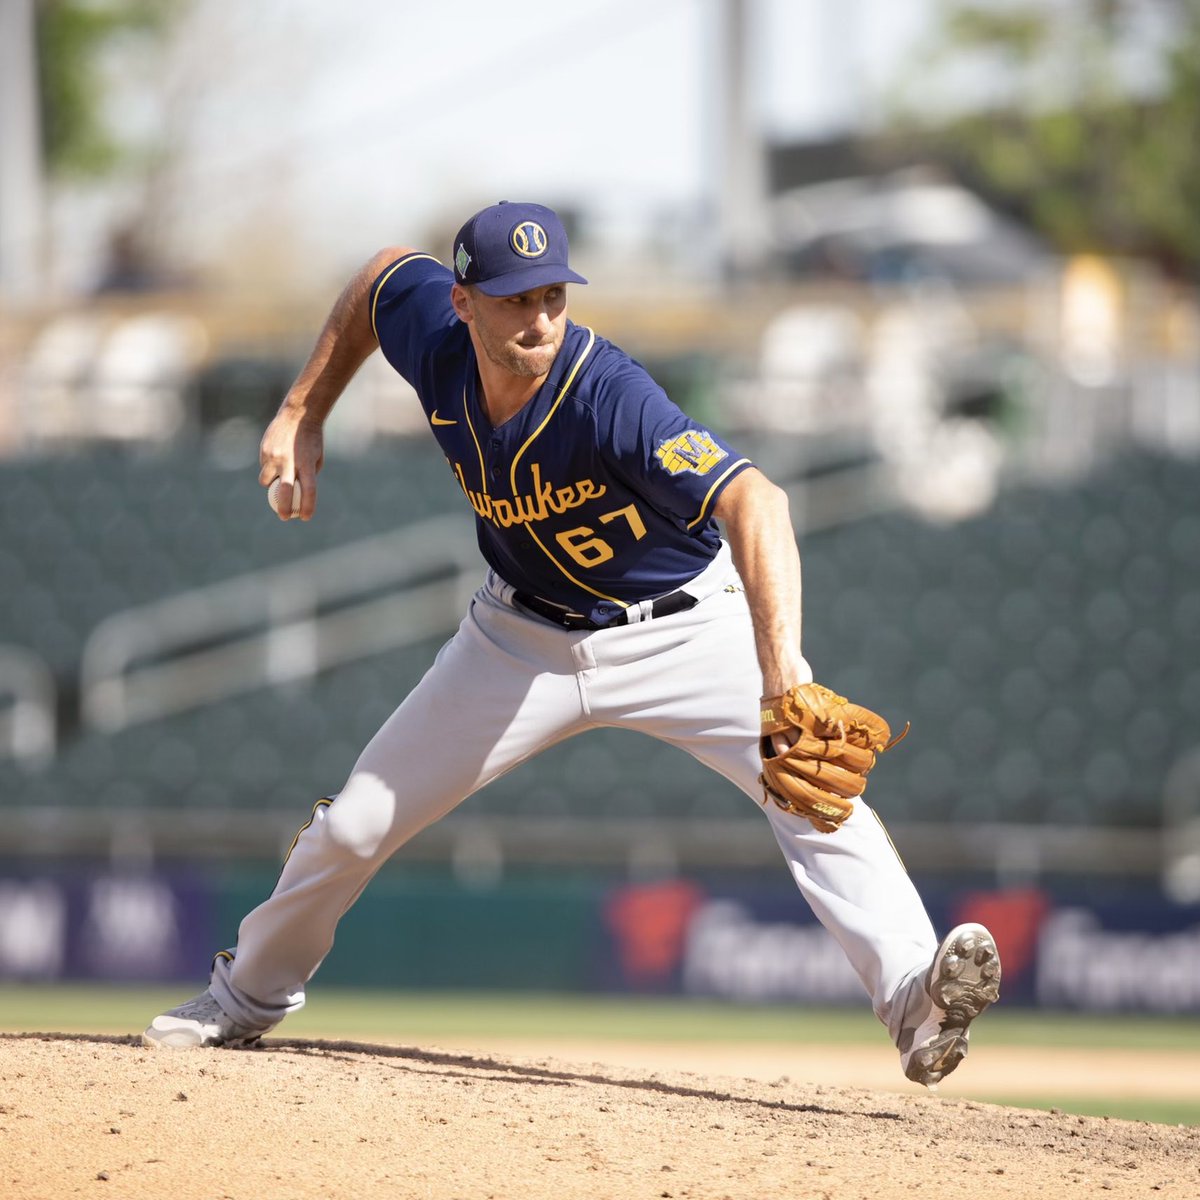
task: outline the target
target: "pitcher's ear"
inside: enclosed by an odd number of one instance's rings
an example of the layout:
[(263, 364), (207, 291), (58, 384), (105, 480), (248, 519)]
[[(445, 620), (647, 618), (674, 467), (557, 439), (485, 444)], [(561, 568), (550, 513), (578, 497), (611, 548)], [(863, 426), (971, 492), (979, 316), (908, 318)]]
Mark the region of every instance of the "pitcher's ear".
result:
[(470, 322), (473, 317), (472, 299), (469, 289), (456, 282), (452, 284), (451, 295), (451, 301), (454, 309), (459, 318), (465, 322)]

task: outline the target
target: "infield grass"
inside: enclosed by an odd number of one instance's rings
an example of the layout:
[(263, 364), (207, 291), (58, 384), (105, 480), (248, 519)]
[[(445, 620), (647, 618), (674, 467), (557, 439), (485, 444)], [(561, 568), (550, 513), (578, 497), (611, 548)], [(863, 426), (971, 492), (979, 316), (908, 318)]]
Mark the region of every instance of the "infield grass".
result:
[[(431, 993), (313, 988), (307, 1008), (288, 1017), (286, 1033), (302, 1037), (358, 1036), (362, 1035), (552, 1037), (621, 1041), (782, 1042), (801, 1044), (863, 1044), (878, 1041), (880, 1027), (868, 1008), (833, 1009), (779, 1005), (740, 1005), (727, 1002), (650, 997), (619, 997), (480, 992)], [(151, 1016), (188, 998), (190, 990), (120, 986), (0, 984), (0, 1031), (138, 1033)], [(1200, 1023), (1195, 1018), (1106, 1016), (1005, 1009), (1001, 1007), (987, 1013), (988, 1044), (1056, 1047), (1200, 1050)]]
[(1087, 1116), (1103, 1117), (1170, 1125), (1200, 1125), (1200, 1102), (1194, 1103), (1161, 1099), (1143, 1099), (1131, 1097), (1122, 1097), (1110, 1099), (1087, 1096), (1056, 1098), (1052, 1105), (1042, 1096), (1015, 1097), (1007, 1095), (989, 1102), (1016, 1108), (1035, 1109), (1051, 1112), (1062, 1112)]

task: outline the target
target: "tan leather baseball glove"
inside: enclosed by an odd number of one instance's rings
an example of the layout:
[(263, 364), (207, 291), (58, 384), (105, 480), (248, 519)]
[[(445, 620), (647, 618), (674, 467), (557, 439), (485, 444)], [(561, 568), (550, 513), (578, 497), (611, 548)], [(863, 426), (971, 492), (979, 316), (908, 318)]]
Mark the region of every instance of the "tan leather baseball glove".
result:
[[(764, 767), (760, 779), (767, 796), (785, 810), (807, 818), (819, 832), (834, 833), (853, 811), (853, 799), (864, 792), (867, 776), (879, 754), (893, 746), (908, 732), (908, 725), (893, 739), (888, 723), (876, 713), (814, 682), (793, 686), (782, 695), (762, 700), (760, 751)], [(781, 734), (791, 743), (785, 751), (776, 748), (775, 734)]]

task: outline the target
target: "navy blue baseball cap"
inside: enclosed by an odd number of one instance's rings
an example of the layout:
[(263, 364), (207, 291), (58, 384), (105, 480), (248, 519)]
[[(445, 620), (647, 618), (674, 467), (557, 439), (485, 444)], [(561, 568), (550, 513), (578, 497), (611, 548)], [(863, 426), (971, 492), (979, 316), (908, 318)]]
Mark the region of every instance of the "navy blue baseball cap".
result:
[(475, 214), (461, 228), (455, 239), (453, 258), (455, 279), (459, 284), (473, 285), (489, 296), (513, 295), (532, 288), (567, 282), (586, 284), (587, 280), (568, 267), (568, 241), (562, 224), (555, 211), (538, 204), (502, 201)]

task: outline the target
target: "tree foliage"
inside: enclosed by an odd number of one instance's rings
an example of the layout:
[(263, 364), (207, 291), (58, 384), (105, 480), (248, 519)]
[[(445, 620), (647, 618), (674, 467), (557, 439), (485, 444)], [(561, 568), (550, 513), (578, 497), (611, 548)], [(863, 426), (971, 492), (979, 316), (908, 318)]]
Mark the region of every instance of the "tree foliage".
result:
[[(931, 128), (925, 119), (921, 141), (1065, 252), (1089, 251), (1150, 257), (1177, 275), (1200, 275), (1200, 225), (1195, 201), (1200, 192), (1200, 0), (1066, 0), (996, 4), (973, 0), (948, 0), (933, 65), (968, 64), (993, 87), (988, 102)], [(1146, 16), (1152, 12), (1168, 35), (1157, 38), (1149, 64)], [(1130, 78), (1131, 49), (1141, 49), (1141, 78)]]
[(121, 138), (109, 127), (104, 100), (103, 58), (121, 38), (149, 38), (163, 30), (175, 6), (175, 0), (39, 0), (36, 9), (36, 42), (44, 161), (51, 176), (97, 176), (110, 172), (121, 160)]

